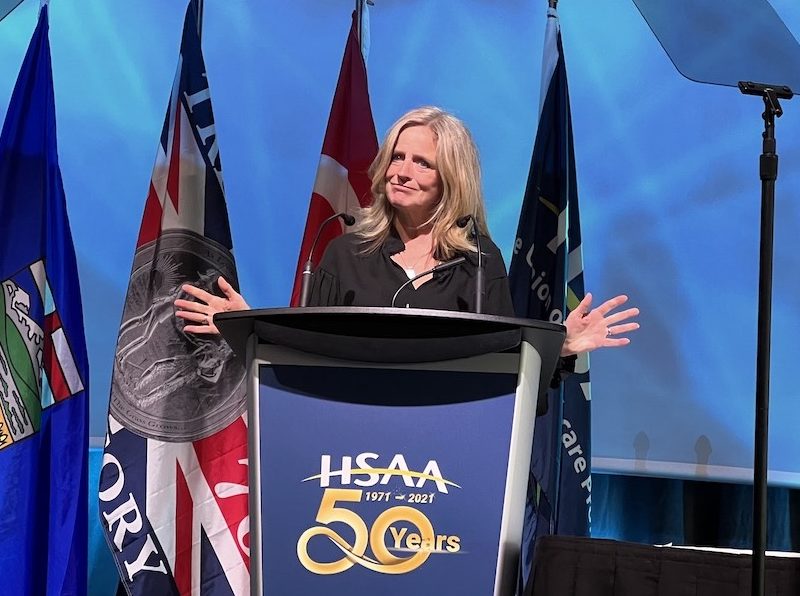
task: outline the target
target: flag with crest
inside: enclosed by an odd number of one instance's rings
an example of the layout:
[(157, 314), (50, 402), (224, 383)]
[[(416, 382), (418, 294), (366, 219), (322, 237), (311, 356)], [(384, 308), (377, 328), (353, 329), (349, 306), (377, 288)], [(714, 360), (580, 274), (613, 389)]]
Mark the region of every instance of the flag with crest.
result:
[(200, 44), (201, 6), (198, 0), (190, 0), (186, 13), (176, 75), (170, 96), (142, 218), (115, 354), (107, 433), (99, 490), (101, 522), (127, 592), (132, 595), (249, 594), (249, 538), (247, 440), (244, 366), (221, 337), (185, 333), (183, 322), (175, 317), (173, 302), (178, 298), (192, 299), (180, 289), (187, 282), (218, 294), (217, 279), (222, 276), (238, 289), (210, 91)]
[(43, 6), (14, 89), (0, 138), (0, 334), (0, 510), (0, 566), (3, 570), (2, 592), (9, 594), (84, 595), (87, 588), (88, 365), (76, 259), (67, 215), (65, 195), (58, 162), (55, 105), (48, 30), (48, 6)]
[[(583, 267), (579, 212), (568, 85), (559, 24), (556, 10), (550, 7), (546, 26), (539, 124), (509, 272), (509, 278), (516, 314), (523, 317), (562, 323), (584, 296)], [(580, 536), (589, 535), (591, 492), (590, 461), (590, 391), (588, 354), (578, 357), (574, 374), (568, 376), (557, 389), (547, 392), (548, 411), (536, 421), (520, 568), (522, 584), (527, 583), (532, 561), (534, 540), (539, 536), (553, 533)]]

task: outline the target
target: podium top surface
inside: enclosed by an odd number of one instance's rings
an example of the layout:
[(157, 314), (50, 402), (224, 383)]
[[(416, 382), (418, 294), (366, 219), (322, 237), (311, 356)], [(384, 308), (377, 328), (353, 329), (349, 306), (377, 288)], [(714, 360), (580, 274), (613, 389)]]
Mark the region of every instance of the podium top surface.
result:
[(228, 312), (215, 315), (214, 321), (227, 341), (238, 354), (245, 355), (247, 340), (254, 332), (262, 343), (272, 343), (315, 354), (348, 360), (393, 363), (428, 362), (453, 359), (509, 350), (518, 346), (523, 335), (540, 351), (558, 354), (565, 335), (565, 328), (558, 324), (519, 318), (429, 309), (370, 307), (308, 307), (264, 309)]

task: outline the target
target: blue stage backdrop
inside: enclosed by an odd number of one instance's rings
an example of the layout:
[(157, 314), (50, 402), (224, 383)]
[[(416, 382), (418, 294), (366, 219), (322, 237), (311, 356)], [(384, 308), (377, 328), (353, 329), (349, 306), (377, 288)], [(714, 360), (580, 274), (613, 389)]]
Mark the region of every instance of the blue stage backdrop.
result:
[[(743, 478), (751, 464), (755, 355), (761, 102), (732, 90), (691, 83), (675, 70), (630, 0), (569, 0), (559, 7), (569, 72), (581, 212), (586, 286), (599, 300), (624, 290), (642, 310), (641, 328), (628, 349), (598, 353), (592, 363), (595, 469)], [(162, 128), (186, 4), (184, 0), (122, 2), (59, 0), (51, 5), (51, 43), (62, 169), (81, 276), (93, 388), (92, 435), (103, 436), (113, 354), (130, 264), (154, 159), (153, 140)], [(242, 287), (251, 305), (286, 305), (353, 4), (351, 0), (264, 2), (209, 0), (205, 3), (204, 52), (210, 77), (234, 243)], [(380, 136), (402, 111), (421, 104), (438, 104), (456, 113), (470, 125), (481, 150), (491, 231), (509, 261), (535, 135), (546, 2), (538, 0), (499, 3), (476, 0), (380, 0), (370, 9), (371, 45), (368, 66), (373, 115)], [(776, 126), (781, 166), (777, 197), (772, 395), (771, 465), (774, 480), (800, 487), (797, 432), (796, 334), (800, 326), (800, 253), (793, 244), (800, 224), (800, 100), (793, 100)], [(36, 20), (38, 1), (28, 0), (0, 24), (0, 116), (5, 114), (10, 93)], [(800, 33), (800, 4), (795, 0), (774, 0), (773, 6), (797, 37)]]

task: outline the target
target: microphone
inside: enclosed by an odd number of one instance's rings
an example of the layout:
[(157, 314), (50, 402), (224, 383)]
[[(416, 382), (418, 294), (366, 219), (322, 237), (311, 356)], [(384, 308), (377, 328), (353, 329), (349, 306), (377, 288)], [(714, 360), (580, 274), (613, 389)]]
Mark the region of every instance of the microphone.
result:
[(471, 214), (458, 218), (457, 223), (458, 227), (463, 228), (472, 220), (472, 234), (476, 244), (477, 254), (477, 262), (475, 288), (475, 310), (476, 314), (481, 314), (483, 306), (484, 288), (485, 288), (484, 275), (480, 237), (476, 224), (475, 217)]
[(393, 296), (390, 307), (395, 307), (395, 303), (398, 296), (404, 288), (418, 279), (427, 275), (440, 271), (448, 269), (466, 261), (465, 257), (458, 257), (451, 260), (441, 263), (430, 269), (412, 277), (400, 286)]
[(313, 256), (316, 245), (320, 238), (323, 229), (332, 221), (340, 217), (346, 226), (352, 226), (355, 222), (355, 218), (351, 215), (345, 212), (339, 212), (327, 218), (320, 224), (315, 238), (312, 244), (309, 252), (309, 256), (304, 266), (302, 274), (300, 302), (299, 306), (303, 307), (307, 306), (312, 276)]

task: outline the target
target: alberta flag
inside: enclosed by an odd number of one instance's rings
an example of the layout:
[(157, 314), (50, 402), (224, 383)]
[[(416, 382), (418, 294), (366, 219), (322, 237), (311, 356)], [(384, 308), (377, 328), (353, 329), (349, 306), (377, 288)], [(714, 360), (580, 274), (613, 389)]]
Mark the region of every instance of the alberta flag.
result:
[(3, 594), (86, 595), (87, 567), (88, 367), (77, 269), (57, 153), (55, 106), (48, 31), (48, 7), (43, 7), (13, 92), (0, 139), (0, 363), (0, 563)]
[[(542, 75), (542, 97), (539, 122), (509, 275), (515, 310), (518, 316), (561, 323), (584, 296), (583, 270), (579, 212), (567, 77), (557, 13), (552, 7), (548, 12)], [(529, 576), (535, 537), (553, 533), (580, 536), (589, 534), (591, 494), (590, 459), (590, 392), (588, 355), (578, 357), (575, 370), (557, 389), (549, 390), (547, 415), (537, 418), (522, 547), (521, 578), (525, 584)]]
[[(354, 12), (327, 127), (311, 199), (299, 256), (291, 300), (292, 307), (300, 303), (302, 272), (305, 264), (309, 257), (311, 246), (322, 222), (336, 213), (346, 212), (358, 218), (358, 211), (372, 203), (371, 186), (368, 170), (377, 153), (378, 145), (370, 104), (367, 81), (367, 73), (357, 34), (357, 16)], [(330, 241), (343, 233), (341, 224), (337, 221), (326, 226), (315, 249), (314, 266), (318, 263)]]
[(192, 0), (187, 7), (179, 58), (140, 227), (114, 361), (107, 436), (99, 487), (100, 519), (127, 593), (139, 596), (249, 594), (249, 539), (247, 439), (244, 366), (221, 337), (186, 334), (183, 322), (175, 317), (173, 304), (176, 298), (192, 299), (180, 289), (187, 282), (216, 293), (219, 275), (238, 288), (210, 91), (199, 36), (201, 16), (197, 0)]

